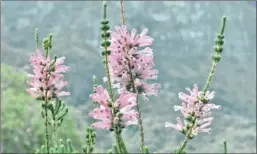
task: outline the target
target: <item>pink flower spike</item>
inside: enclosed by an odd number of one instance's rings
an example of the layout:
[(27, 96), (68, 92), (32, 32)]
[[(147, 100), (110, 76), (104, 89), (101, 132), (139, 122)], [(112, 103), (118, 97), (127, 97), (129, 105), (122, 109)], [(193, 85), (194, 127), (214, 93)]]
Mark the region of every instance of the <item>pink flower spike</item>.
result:
[[(32, 88), (26, 90), (34, 97), (41, 98), (46, 98), (51, 99), (51, 97), (58, 97), (70, 95), (70, 93), (68, 92), (60, 92), (64, 86), (68, 85), (68, 83), (61, 80), (61, 79), (64, 75), (60, 73), (66, 72), (68, 69), (68, 67), (64, 65), (58, 65), (64, 63), (65, 57), (59, 58), (56, 61), (54, 67), (50, 65), (52, 64), (52, 63), (50, 59), (50, 56), (46, 57), (43, 57), (40, 51), (40, 50), (37, 49), (35, 54), (32, 55), (29, 60), (31, 65), (33, 69), (33, 74), (28, 74), (29, 80), (28, 85), (32, 87)], [(47, 97), (44, 95), (47, 94)], [(30, 89), (35, 89), (33, 90)]]
[[(181, 91), (178, 95), (181, 101), (182, 101), (182, 105), (180, 106), (175, 105), (174, 108), (175, 112), (180, 110), (186, 120), (185, 121), (185, 125), (192, 124), (192, 117), (195, 121), (196, 125), (194, 125), (193, 130), (192, 129), (194, 135), (197, 135), (199, 131), (200, 132), (209, 132), (212, 130), (209, 128), (205, 128), (212, 125), (213, 117), (209, 117), (211, 116), (211, 109), (220, 109), (221, 107), (220, 105), (216, 105), (208, 102), (214, 97), (215, 92), (208, 92), (208, 90), (204, 96), (202, 91), (198, 91), (198, 87), (195, 83), (194, 86), (193, 91), (186, 87), (186, 91), (190, 94), (186, 94), (182, 92)], [(177, 118), (177, 125), (166, 123), (164, 124), (168, 127), (171, 127), (178, 130), (184, 126), (179, 118)], [(202, 102), (202, 97), (204, 97), (204, 100), (208, 100), (206, 101)]]
[[(115, 31), (111, 32), (111, 45), (107, 48), (112, 52), (108, 57), (110, 72), (111, 77), (113, 85), (119, 85), (115, 87), (119, 90), (117, 91), (121, 92), (126, 91), (133, 92), (133, 89), (137, 88), (140, 95), (141, 93), (146, 101), (148, 96), (152, 95), (157, 96), (158, 90), (160, 88), (159, 84), (147, 85), (146, 81), (150, 79), (157, 79), (158, 70), (153, 70), (154, 63), (153, 62), (153, 53), (151, 48), (146, 46), (151, 45), (153, 41), (152, 37), (147, 36), (148, 29), (144, 29), (141, 34), (137, 34), (135, 29), (132, 30), (130, 35), (125, 24), (120, 27), (118, 26), (115, 27)], [(131, 88), (131, 82), (132, 78), (135, 82), (139, 81), (135, 88)], [(144, 49), (138, 51), (138, 47), (145, 47)]]

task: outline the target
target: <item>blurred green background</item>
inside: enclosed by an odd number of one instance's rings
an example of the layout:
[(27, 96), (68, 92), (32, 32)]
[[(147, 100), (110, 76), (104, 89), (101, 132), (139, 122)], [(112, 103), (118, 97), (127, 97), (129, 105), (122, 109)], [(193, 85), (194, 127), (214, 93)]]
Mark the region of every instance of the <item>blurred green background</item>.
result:
[[(210, 88), (216, 91), (217, 97), (212, 101), (223, 106), (222, 110), (213, 112), (215, 119), (212, 127), (213, 131), (211, 135), (201, 134), (194, 139), (187, 147), (187, 152), (210, 152), (217, 153), (223, 151), (223, 140), (227, 141), (229, 153), (256, 153), (256, 8), (247, 2), (174, 2), (170, 1), (160, 2), (149, 1), (147, 2), (125, 1), (125, 13), (129, 30), (135, 28), (140, 31), (147, 26), (150, 36), (154, 37), (155, 41), (152, 47), (155, 55), (156, 68), (160, 71), (158, 81), (162, 86), (159, 96), (151, 98), (149, 102), (141, 102), (146, 138), (146, 143), (152, 152), (172, 152), (182, 142), (183, 136), (175, 130), (164, 128), (165, 121), (174, 122), (176, 117), (181, 114), (173, 111), (173, 106), (180, 103), (177, 93), (185, 90), (185, 87), (192, 87), (195, 82), (202, 87), (207, 77), (211, 64), (210, 56), (215, 36), (219, 26), (222, 15), (227, 15), (227, 25), (225, 33), (225, 42), (223, 55)], [(39, 28), (41, 38), (51, 32), (54, 36), (52, 55), (67, 56), (66, 64), (72, 68), (67, 74), (66, 78), (70, 83), (67, 89), (71, 92), (71, 97), (65, 99), (70, 109), (69, 114), (59, 135), (64, 139), (71, 138), (77, 151), (83, 152), (81, 147), (85, 138), (85, 129), (89, 124), (88, 112), (93, 109), (91, 102), (88, 97), (92, 90), (92, 75), (98, 75), (98, 80), (102, 80), (103, 72), (99, 47), (101, 10), (101, 1), (51, 2), (6, 1), (1, 3), (1, 110), (1, 137), (2, 152), (33, 152), (44, 143), (43, 132), (44, 128), (40, 113), (40, 103), (31, 98), (26, 92), (26, 73), (31, 72), (29, 64), (29, 57), (35, 50), (34, 29)], [(136, 126), (131, 126), (123, 134), (130, 152), (139, 152), (139, 139)], [(114, 137), (106, 131), (97, 131), (97, 144), (96, 152), (106, 152), (111, 146), (111, 141)], [(119, 7), (119, 1), (111, 1), (108, 7), (108, 16), (112, 26), (120, 24)]]

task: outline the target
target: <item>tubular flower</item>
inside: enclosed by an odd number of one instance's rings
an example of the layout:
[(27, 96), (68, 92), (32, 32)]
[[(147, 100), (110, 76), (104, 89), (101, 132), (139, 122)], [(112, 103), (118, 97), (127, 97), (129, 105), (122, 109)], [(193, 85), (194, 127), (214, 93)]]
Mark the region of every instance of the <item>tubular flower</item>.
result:
[(63, 65), (65, 58), (65, 57), (58, 58), (52, 61), (50, 60), (50, 56), (46, 57), (43, 57), (40, 51), (41, 50), (36, 50), (36, 53), (31, 56), (30, 59), (30, 63), (33, 68), (33, 73), (35, 74), (28, 74), (29, 79), (31, 80), (27, 82), (30, 87), (32, 88), (28, 88), (27, 91), (30, 95), (38, 99), (40, 99), (45, 100), (46, 96), (49, 100), (50, 99), (54, 97), (59, 97), (69, 95), (71, 94), (68, 92), (62, 91), (63, 87), (69, 84), (68, 83), (67, 81), (63, 81), (62, 79), (64, 75), (60, 73), (64, 73), (68, 71), (69, 67)]
[[(158, 89), (160, 88), (160, 84), (156, 83), (151, 85), (147, 85), (146, 81), (149, 79), (157, 79), (158, 70), (153, 70), (154, 63), (153, 62), (153, 54), (152, 49), (145, 46), (151, 45), (154, 39), (145, 34), (149, 31), (145, 28), (138, 36), (135, 29), (133, 29), (130, 35), (126, 26), (122, 24), (122, 27), (117, 26), (115, 27), (116, 31), (111, 32), (111, 44), (108, 48), (111, 52), (108, 58), (111, 78), (114, 85), (118, 88), (120, 92), (125, 91), (129, 91), (134, 92), (132, 83), (131, 79), (133, 78), (137, 91), (141, 94), (147, 99), (146, 96), (154, 95), (158, 95)], [(138, 50), (139, 47), (146, 47), (141, 50)]]
[[(90, 98), (94, 101), (99, 103), (100, 107), (99, 108), (95, 108), (91, 113), (90, 111), (89, 116), (100, 121), (96, 122), (92, 124), (92, 127), (102, 129), (110, 129), (111, 127), (111, 121), (112, 117), (111, 112), (111, 108), (109, 104), (111, 103), (109, 97), (110, 99), (108, 92), (100, 85), (98, 86), (97, 86), (94, 93), (90, 94)], [(135, 94), (127, 92), (122, 92), (119, 97), (114, 103), (114, 106), (115, 110), (119, 110), (119, 113), (114, 114), (113, 122), (114, 124), (118, 122), (119, 118), (121, 115), (121, 119), (124, 124), (125, 128), (129, 125), (136, 125), (137, 123), (137, 118), (138, 114), (135, 110), (131, 109), (136, 105), (136, 98)]]
[(178, 94), (181, 101), (182, 101), (182, 105), (180, 106), (174, 106), (174, 110), (176, 111), (180, 110), (182, 114), (186, 120), (185, 119), (184, 125), (179, 117), (177, 117), (177, 123), (176, 125), (168, 122), (165, 123), (165, 127), (170, 127), (180, 131), (185, 134), (187, 130), (188, 132), (188, 128), (192, 127), (193, 122), (195, 124), (194, 125), (191, 132), (193, 137), (194, 136), (198, 134), (198, 132), (211, 132), (211, 128), (206, 128), (211, 125), (213, 118), (212, 116), (211, 118), (211, 109), (219, 109), (222, 107), (219, 105), (215, 105), (208, 102), (214, 97), (215, 93), (214, 91), (212, 92), (207, 91), (205, 95), (204, 96), (202, 91), (198, 91), (198, 87), (195, 83), (194, 85), (194, 89), (192, 91), (188, 88), (185, 89), (191, 94), (189, 95), (182, 92)]

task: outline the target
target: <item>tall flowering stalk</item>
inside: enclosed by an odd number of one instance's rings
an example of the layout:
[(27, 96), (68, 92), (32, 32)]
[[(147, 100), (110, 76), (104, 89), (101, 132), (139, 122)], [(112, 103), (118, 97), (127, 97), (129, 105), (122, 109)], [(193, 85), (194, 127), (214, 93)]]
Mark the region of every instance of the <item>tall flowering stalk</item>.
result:
[(211, 109), (220, 109), (222, 106), (210, 103), (210, 100), (214, 97), (215, 93), (214, 91), (212, 92), (208, 91), (212, 78), (214, 74), (217, 63), (220, 61), (221, 57), (220, 55), (223, 49), (222, 44), (223, 46), (224, 40), (223, 42), (224, 36), (224, 31), (226, 22), (226, 18), (223, 16), (222, 21), (221, 29), (215, 41), (214, 51), (215, 51), (212, 55), (212, 66), (205, 85), (203, 91), (199, 91), (196, 83), (192, 91), (188, 88), (185, 89), (189, 92), (189, 95), (184, 93), (179, 93), (179, 97), (182, 102), (182, 106), (174, 106), (175, 111), (180, 110), (186, 120), (185, 119), (184, 125), (178, 116), (176, 125), (168, 122), (165, 123), (165, 127), (170, 127), (178, 130), (183, 133), (186, 137), (179, 148), (174, 153), (185, 153), (184, 150), (189, 140), (190, 140), (200, 132), (211, 132), (211, 128), (206, 128), (211, 125), (213, 118), (211, 115)]
[(48, 119), (48, 110), (52, 104), (48, 102), (53, 99), (68, 95), (70, 95), (70, 93), (68, 92), (62, 91), (63, 87), (67, 85), (68, 83), (67, 81), (63, 81), (62, 78), (64, 77), (63, 73), (68, 71), (69, 67), (63, 65), (65, 58), (66, 57), (57, 58), (56, 56), (55, 59), (51, 61), (49, 53), (52, 47), (52, 35), (51, 35), (47, 38), (43, 40), (43, 48), (45, 52), (44, 56), (38, 48), (39, 40), (38, 34), (36, 34), (37, 49), (35, 54), (33, 54), (30, 58), (30, 63), (33, 68), (33, 73), (35, 74), (27, 74), (31, 81), (28, 81), (28, 85), (32, 88), (28, 88), (27, 91), (31, 96), (39, 100), (45, 101), (42, 105), (44, 112), (43, 116), (45, 120), (44, 125), (45, 123), (45, 133), (46, 145), (47, 153), (49, 153), (49, 139), (48, 124), (50, 123)]
[(99, 108), (95, 108), (94, 111), (89, 113), (89, 117), (90, 116), (95, 119), (101, 121), (94, 122), (92, 125), (93, 128), (106, 129), (116, 132), (115, 133), (117, 145), (114, 146), (117, 147), (115, 152), (122, 153), (127, 153), (126, 147), (121, 135), (122, 129), (132, 124), (137, 124), (137, 117), (138, 113), (133, 110), (132, 107), (135, 106), (135, 98), (134, 94), (128, 92), (124, 92), (120, 94), (119, 98), (115, 100), (114, 95), (112, 89), (111, 77), (110, 72), (108, 57), (111, 51), (107, 49), (110, 45), (109, 36), (110, 36), (108, 23), (106, 10), (107, 6), (106, 1), (104, 1), (103, 6), (103, 16), (104, 20), (101, 21), (101, 25), (102, 35), (101, 33), (102, 40), (101, 44), (103, 51), (102, 50), (103, 61), (105, 69), (105, 72), (107, 80), (108, 90), (106, 90), (100, 85), (95, 88), (94, 93), (90, 95), (91, 99), (99, 104)]
[[(138, 35), (135, 29), (132, 30), (131, 34), (129, 33), (125, 24), (125, 21), (123, 5), (123, 1), (121, 1), (121, 19), (122, 25), (121, 27), (117, 26), (115, 27), (116, 31), (111, 32), (111, 44), (108, 49), (111, 51), (108, 58), (109, 62), (110, 73), (111, 79), (112, 84), (117, 88), (120, 93), (127, 91), (134, 93), (136, 96), (136, 107), (138, 114), (138, 124), (140, 135), (140, 148), (141, 152), (147, 150), (144, 143), (144, 137), (143, 124), (141, 115), (140, 108), (138, 101), (138, 95), (142, 94), (144, 99), (148, 100), (147, 96), (156, 95), (158, 94), (158, 89), (160, 88), (160, 84), (156, 83), (152, 84), (146, 84), (148, 79), (157, 79), (158, 70), (153, 70), (154, 63), (153, 62), (153, 53), (151, 48), (145, 46), (152, 45), (153, 39), (146, 35), (149, 30), (145, 29)], [(140, 50), (139, 49), (140, 47), (146, 47)]]

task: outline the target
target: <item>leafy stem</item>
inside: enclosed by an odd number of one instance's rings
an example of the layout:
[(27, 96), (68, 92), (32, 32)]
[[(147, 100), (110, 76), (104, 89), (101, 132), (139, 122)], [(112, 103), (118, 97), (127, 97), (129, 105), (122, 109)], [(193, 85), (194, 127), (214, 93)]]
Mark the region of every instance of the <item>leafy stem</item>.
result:
[(103, 62), (104, 62), (105, 72), (107, 79), (108, 92), (110, 96), (111, 116), (111, 130), (115, 130), (116, 141), (119, 149), (123, 149), (123, 152), (120, 153), (127, 153), (125, 145), (121, 136), (121, 133), (119, 124), (115, 124), (115, 126), (114, 127), (113, 121), (115, 114), (116, 114), (114, 106), (114, 95), (112, 89), (112, 85), (111, 80), (109, 67), (108, 62), (108, 56), (110, 53), (111, 52), (107, 49), (110, 45), (111, 44), (109, 40), (108, 41), (110, 34), (108, 31), (110, 28), (108, 24), (109, 22), (107, 19), (107, 3), (105, 0), (103, 3), (103, 20), (101, 21), (101, 25), (102, 35), (101, 33), (102, 39), (101, 46), (102, 46), (104, 50), (102, 53), (103, 57), (104, 57)]
[(221, 54), (223, 50), (222, 44), (223, 46), (224, 42), (223, 40), (224, 38), (224, 32), (226, 24), (226, 17), (223, 16), (222, 19), (222, 21), (219, 34), (218, 34), (216, 39), (215, 42), (214, 49), (214, 53), (212, 55), (212, 66), (209, 74), (205, 85), (203, 91), (203, 95), (205, 95), (209, 88), (211, 82), (214, 75), (215, 69), (217, 64), (221, 59), (220, 53)]
[[(212, 66), (209, 74), (205, 85), (203, 91), (202, 95), (199, 99), (201, 100), (205, 95), (209, 88), (211, 82), (214, 75), (215, 69), (217, 64), (220, 60), (221, 58), (220, 54), (222, 53), (223, 49), (222, 45), (224, 44), (224, 40), (223, 42), (224, 36), (224, 32), (226, 24), (226, 17), (222, 17), (222, 21), (220, 29), (220, 32), (219, 32), (215, 41), (214, 52), (212, 55)], [(194, 121), (193, 119), (192, 124), (189, 129), (189, 130), (186, 135), (185, 139), (182, 143), (179, 149), (175, 151), (177, 152), (175, 153), (185, 153), (184, 150), (189, 140), (192, 139), (193, 136), (192, 135), (193, 128), (195, 128), (196, 123), (197, 119), (194, 115)]]

